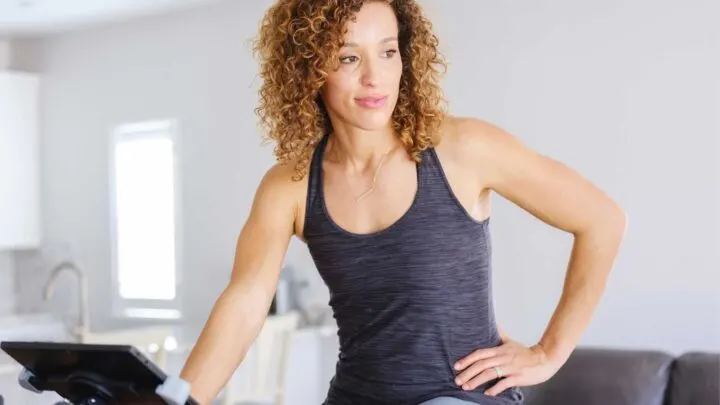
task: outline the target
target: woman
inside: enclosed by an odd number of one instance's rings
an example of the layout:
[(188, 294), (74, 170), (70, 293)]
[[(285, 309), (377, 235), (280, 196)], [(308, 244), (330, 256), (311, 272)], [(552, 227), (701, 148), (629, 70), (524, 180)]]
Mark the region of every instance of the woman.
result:
[[(479, 119), (454, 117), (444, 112), (438, 78), (443, 65), (431, 27), (415, 1), (280, 0), (266, 13), (257, 43), (263, 82), (258, 111), (280, 162), (266, 173), (257, 191), (253, 206), (239, 238), (231, 281), (218, 299), (181, 376), (192, 384), (192, 395), (206, 405), (218, 393), (254, 341), (265, 319), (288, 244), (293, 235), (306, 242), (319, 272), (330, 291), (341, 351), (325, 404), (514, 404), (523, 401), (519, 388), (547, 381), (567, 359), (584, 331), (599, 300), (625, 231), (626, 217), (620, 207), (597, 188), (564, 165), (534, 152), (502, 129)], [(504, 197), (551, 225), (575, 235), (563, 296), (541, 339), (529, 348), (507, 337), (495, 324), (491, 294), (489, 215), (491, 190)]]

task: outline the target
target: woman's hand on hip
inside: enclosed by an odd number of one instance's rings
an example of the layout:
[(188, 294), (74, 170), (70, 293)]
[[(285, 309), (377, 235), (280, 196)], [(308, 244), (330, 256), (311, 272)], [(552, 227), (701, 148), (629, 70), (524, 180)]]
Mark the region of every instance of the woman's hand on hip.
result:
[(498, 378), (498, 382), (485, 391), (485, 395), (494, 396), (512, 387), (536, 385), (547, 380), (555, 374), (561, 365), (554, 363), (540, 345), (534, 345), (528, 348), (504, 335), (502, 344), (497, 347), (478, 349), (456, 362), (455, 370), (461, 372), (455, 377), (455, 382), (465, 390), (472, 390), (483, 384)]

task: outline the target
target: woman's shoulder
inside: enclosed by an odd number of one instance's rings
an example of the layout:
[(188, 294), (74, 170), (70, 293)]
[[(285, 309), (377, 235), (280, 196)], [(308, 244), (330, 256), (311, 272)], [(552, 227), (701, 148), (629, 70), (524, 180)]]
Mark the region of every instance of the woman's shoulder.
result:
[(298, 164), (298, 159), (290, 159), (285, 161), (277, 162), (265, 171), (256, 192), (260, 198), (265, 197), (271, 200), (274, 200), (275, 204), (297, 212), (304, 201), (308, 182), (308, 168)]
[(438, 152), (454, 162), (463, 165), (476, 165), (491, 158), (497, 151), (515, 142), (515, 138), (501, 127), (487, 120), (474, 117), (448, 115), (441, 124), (440, 129), (434, 140), (434, 145)]
[(294, 158), (288, 160), (275, 162), (264, 174), (263, 179), (259, 188), (266, 188), (293, 200), (297, 199), (307, 186), (308, 179), (309, 165), (300, 165), (299, 160)]

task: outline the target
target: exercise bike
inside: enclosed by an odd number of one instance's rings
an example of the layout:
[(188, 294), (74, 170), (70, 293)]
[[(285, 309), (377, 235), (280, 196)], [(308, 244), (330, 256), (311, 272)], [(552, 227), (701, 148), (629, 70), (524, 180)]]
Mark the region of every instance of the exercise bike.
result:
[(0, 341), (0, 348), (23, 367), (18, 379), (20, 386), (30, 391), (38, 393), (51, 391), (56, 393), (71, 405), (199, 405), (190, 395), (190, 386), (186, 381), (174, 376), (168, 376), (155, 364), (134, 347), (129, 345), (112, 345), (42, 342)]

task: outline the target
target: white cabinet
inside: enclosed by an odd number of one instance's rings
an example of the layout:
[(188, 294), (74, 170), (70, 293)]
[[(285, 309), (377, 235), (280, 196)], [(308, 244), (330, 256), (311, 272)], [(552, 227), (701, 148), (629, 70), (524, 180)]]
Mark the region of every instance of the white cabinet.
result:
[(9, 249), (20, 249), (38, 247), (40, 240), (40, 196), (39, 165), (39, 76), (30, 73), (7, 71), (0, 71), (0, 250)]

